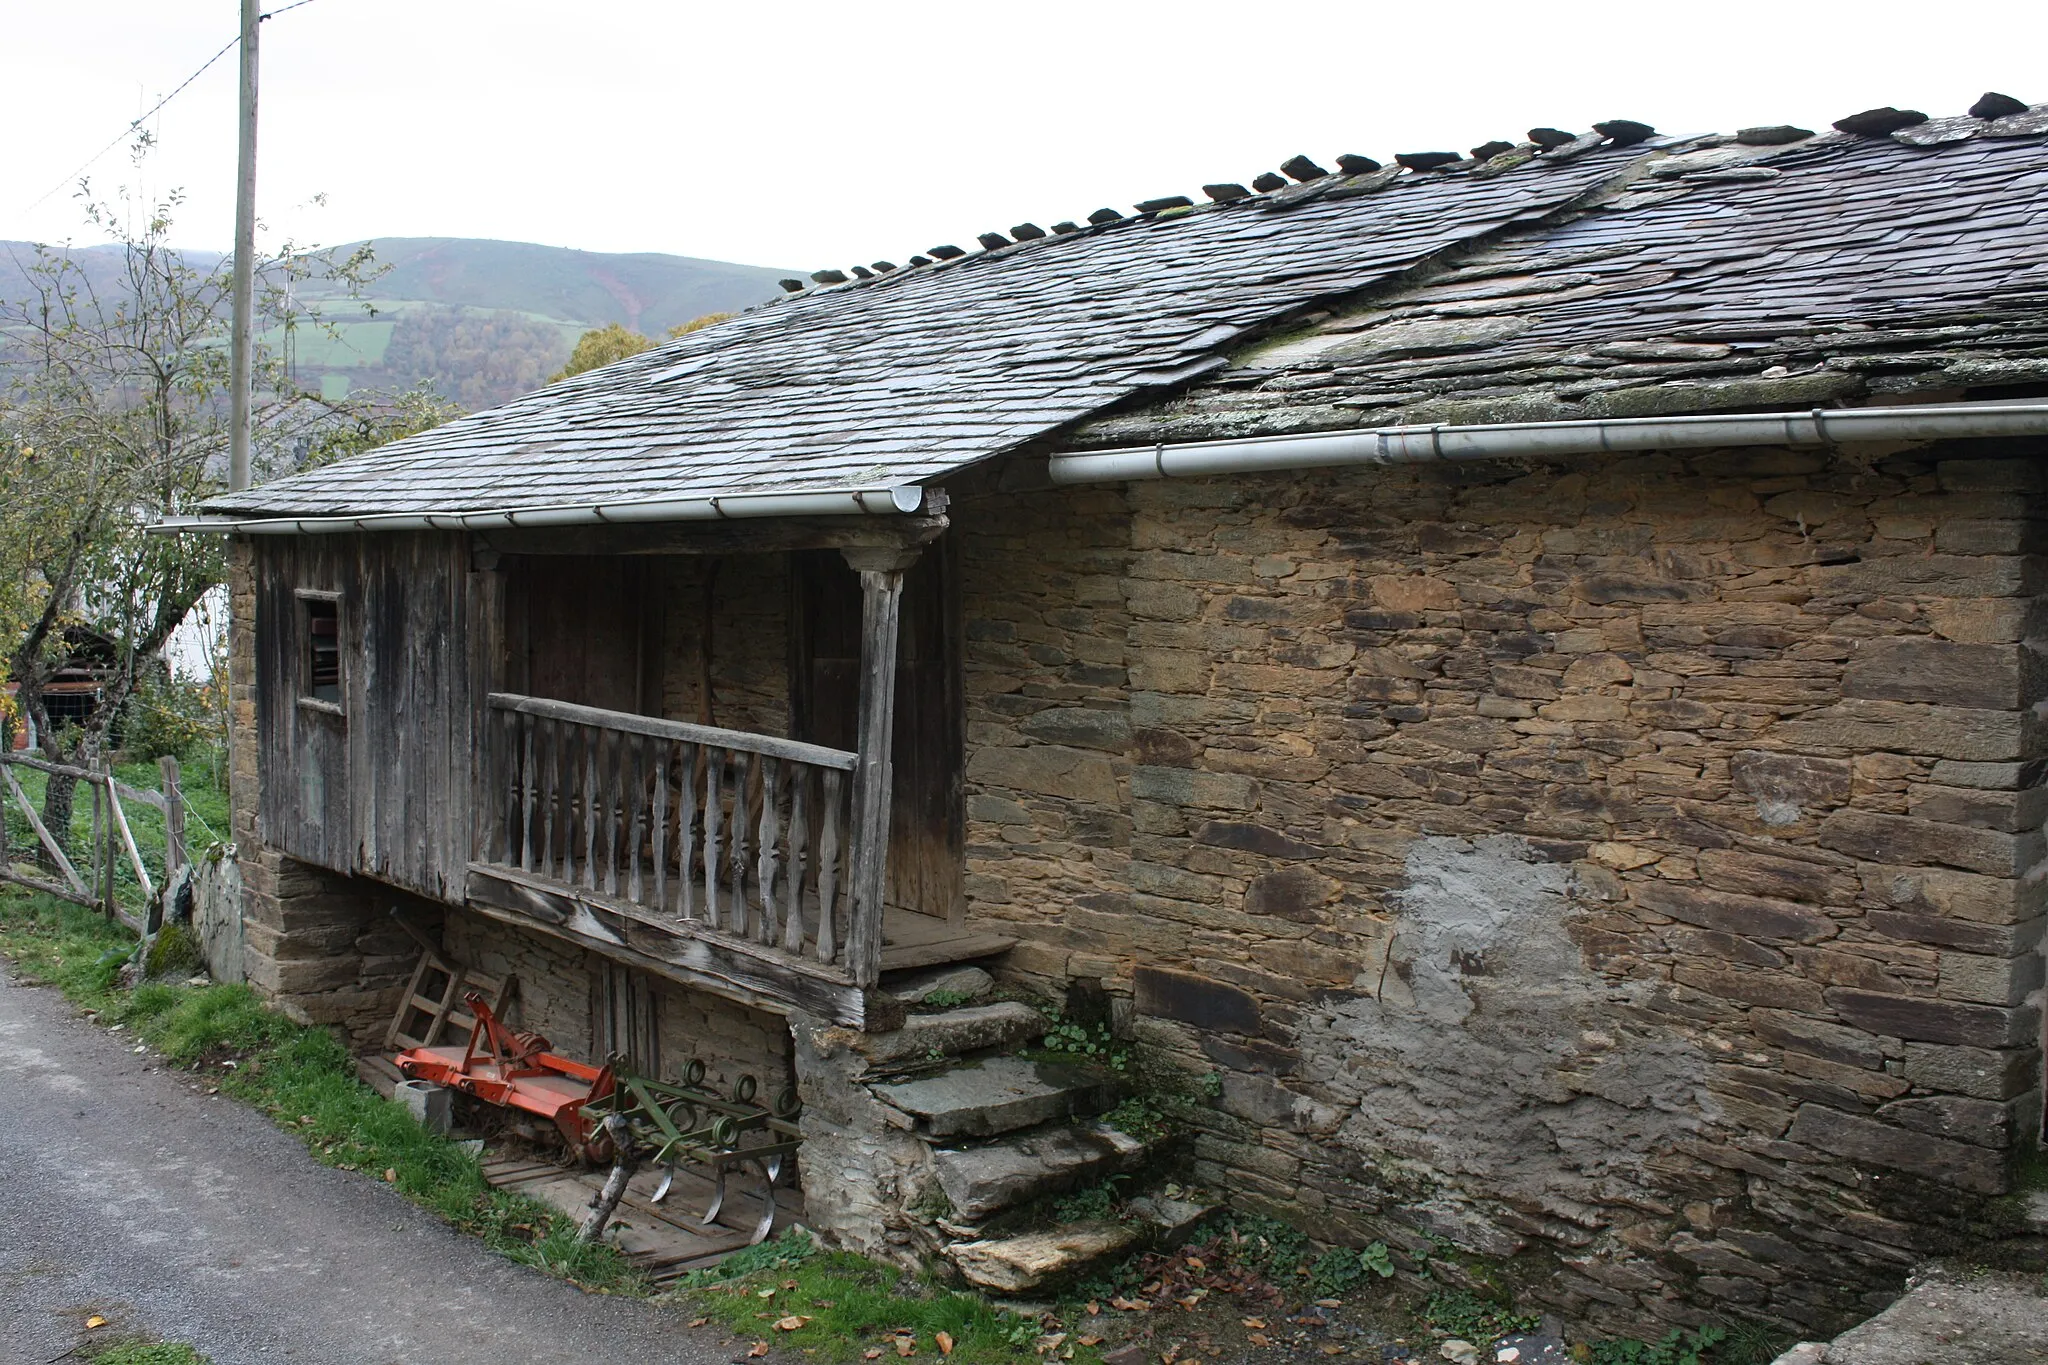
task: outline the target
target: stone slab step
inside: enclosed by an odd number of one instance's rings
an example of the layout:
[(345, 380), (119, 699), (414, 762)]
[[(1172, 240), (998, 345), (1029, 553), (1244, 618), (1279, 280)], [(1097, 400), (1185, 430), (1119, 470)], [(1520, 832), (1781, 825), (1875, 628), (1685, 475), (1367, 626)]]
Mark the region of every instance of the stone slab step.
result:
[(1035, 1198), (1060, 1193), (1138, 1167), (1146, 1157), (1147, 1145), (1105, 1123), (1082, 1128), (1056, 1127), (1015, 1134), (986, 1145), (933, 1151), (932, 1160), (939, 1183), (953, 1206), (955, 1218), (971, 1223)]
[(949, 1057), (983, 1050), (1013, 1048), (1043, 1035), (1047, 1026), (1044, 1015), (1020, 1002), (1011, 1001), (958, 1008), (939, 1013), (911, 1016), (902, 1028), (882, 1033), (852, 1035), (852, 1045), (876, 1068), (926, 1058), (935, 1053)]
[(1179, 1245), (1198, 1222), (1212, 1211), (1212, 1207), (1160, 1196), (1131, 1200), (1122, 1219), (1084, 1222), (1006, 1238), (955, 1243), (944, 1250), (964, 1277), (977, 1287), (999, 1293), (1022, 1294), (1056, 1286), (1139, 1249)]
[(945, 1252), (965, 1278), (977, 1287), (999, 1293), (1022, 1294), (1070, 1279), (1087, 1269), (1127, 1253), (1140, 1242), (1144, 1230), (1134, 1223), (1105, 1221), (1084, 1223), (1009, 1238), (952, 1244)]
[(1094, 1068), (1003, 1055), (966, 1063), (906, 1081), (873, 1086), (875, 1095), (907, 1117), (907, 1125), (932, 1137), (995, 1136), (1055, 1120), (1101, 1112), (1116, 1102), (1120, 1089), (1114, 1076)]

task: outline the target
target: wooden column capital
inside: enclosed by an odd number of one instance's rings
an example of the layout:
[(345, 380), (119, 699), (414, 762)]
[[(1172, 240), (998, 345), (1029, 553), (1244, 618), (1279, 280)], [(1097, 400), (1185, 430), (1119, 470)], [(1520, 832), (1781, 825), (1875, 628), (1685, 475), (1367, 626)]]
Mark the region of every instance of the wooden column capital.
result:
[(906, 546), (867, 546), (842, 548), (841, 554), (853, 570), (864, 575), (871, 573), (903, 573), (916, 564), (923, 546)]

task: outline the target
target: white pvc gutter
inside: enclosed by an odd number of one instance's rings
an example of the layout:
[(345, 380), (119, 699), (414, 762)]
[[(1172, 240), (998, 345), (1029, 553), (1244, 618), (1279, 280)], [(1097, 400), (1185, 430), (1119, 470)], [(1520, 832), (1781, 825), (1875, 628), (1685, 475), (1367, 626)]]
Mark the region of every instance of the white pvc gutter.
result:
[(524, 528), (778, 517), (914, 514), (924, 507), (927, 490), (918, 486), (896, 486), (825, 493), (751, 494), (514, 509), (328, 517), (272, 518), (197, 517), (169, 519), (148, 529), (156, 533), (323, 534), (327, 533)]
[(2048, 435), (2048, 400), (2032, 403), (1996, 404), (1954, 403), (1934, 406), (1813, 410), (1803, 413), (1739, 414), (1490, 424), (1403, 426), (1341, 432), (1167, 444), (1058, 455), (1049, 460), (1054, 484), (1101, 483), (1361, 465), (1497, 459), (1543, 459), (1602, 452)]

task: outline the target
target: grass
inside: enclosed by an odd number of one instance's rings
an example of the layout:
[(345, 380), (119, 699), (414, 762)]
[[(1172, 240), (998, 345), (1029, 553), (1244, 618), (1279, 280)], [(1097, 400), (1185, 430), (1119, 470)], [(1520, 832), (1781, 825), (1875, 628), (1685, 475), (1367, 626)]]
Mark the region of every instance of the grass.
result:
[(1050, 1358), (1096, 1364), (1100, 1357), (1090, 1344), (1068, 1343), (1053, 1316), (1006, 1311), (977, 1295), (949, 1290), (921, 1277), (850, 1254), (821, 1250), (798, 1228), (775, 1240), (736, 1254), (714, 1268), (688, 1275), (675, 1293), (704, 1316), (739, 1335), (785, 1347), (825, 1362), (946, 1358), (954, 1365), (1002, 1365)]
[[(194, 857), (202, 857), (210, 844), (229, 842), (231, 825), (226, 787), (215, 771), (216, 756), (197, 749), (180, 774), (187, 810), (186, 842)], [(152, 880), (162, 885), (166, 842), (165, 815), (139, 801), (123, 800), (123, 811)], [(16, 861), (33, 862), (39, 845), (33, 830), (9, 795), (4, 801), (5, 848)], [(69, 852), (84, 877), (90, 848), (92, 799), (89, 790), (80, 789), (74, 804)], [(131, 787), (151, 791), (160, 790), (161, 772), (155, 761), (116, 764), (115, 777)], [(143, 901), (132, 867), (116, 841), (115, 882), (117, 895), (132, 911), (141, 909)], [(9, 768), (41, 815), (48, 775), (16, 765)]]
[(190, 1346), (182, 1343), (156, 1341), (141, 1337), (124, 1337), (103, 1344), (89, 1343), (81, 1351), (82, 1357), (96, 1365), (210, 1365), (210, 1358), (202, 1355)]
[(220, 1091), (260, 1109), (302, 1141), (323, 1164), (367, 1173), (502, 1254), (592, 1291), (644, 1295), (647, 1281), (614, 1247), (576, 1244), (576, 1222), (543, 1204), (490, 1188), (477, 1158), (458, 1145), (423, 1129), (403, 1107), (386, 1100), (357, 1080), (348, 1050), (326, 1030), (299, 1025), (268, 1009), (246, 986), (145, 984), (130, 992), (118, 988), (118, 973), (135, 948), (133, 935), (93, 913), (43, 897), (24, 896), (10, 888), (0, 895), (0, 948), (24, 979), (51, 984), (105, 1026), (127, 1031), (159, 1052), (167, 1064), (212, 1075)]

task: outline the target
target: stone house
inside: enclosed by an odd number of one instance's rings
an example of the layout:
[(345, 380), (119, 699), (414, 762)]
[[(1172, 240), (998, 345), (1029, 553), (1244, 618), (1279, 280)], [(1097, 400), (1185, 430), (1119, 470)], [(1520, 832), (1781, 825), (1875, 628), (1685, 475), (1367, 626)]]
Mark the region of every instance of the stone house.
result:
[(588, 1056), (636, 1042), (643, 1063), (793, 1075), (806, 1094), (806, 1192), (819, 1227), (868, 1250), (936, 1248), (912, 1117), (846, 1080), (922, 1038), (889, 988), (903, 970), (969, 960), (1052, 998), (1096, 999), (1144, 1053), (1211, 1079), (1191, 1163), (1206, 1188), (1339, 1241), (1499, 1261), (1529, 1296), (1577, 1319), (1642, 1326), (1733, 1313), (1821, 1330), (1861, 1316), (1923, 1255), (1990, 1234), (2042, 1122), (2044, 550), (2048, 362), (2048, 109), (1990, 97), (1956, 119), (1877, 110), (1818, 136), (1785, 127), (1676, 139), (1627, 122), (1380, 166), (1359, 156), (1060, 224), (815, 278), (737, 319), (361, 457), (217, 500), (208, 524), (234, 537), (236, 792), (250, 980), (294, 1012), (375, 1043), (412, 956), (394, 905), (464, 961), (520, 977), (523, 1023)]

